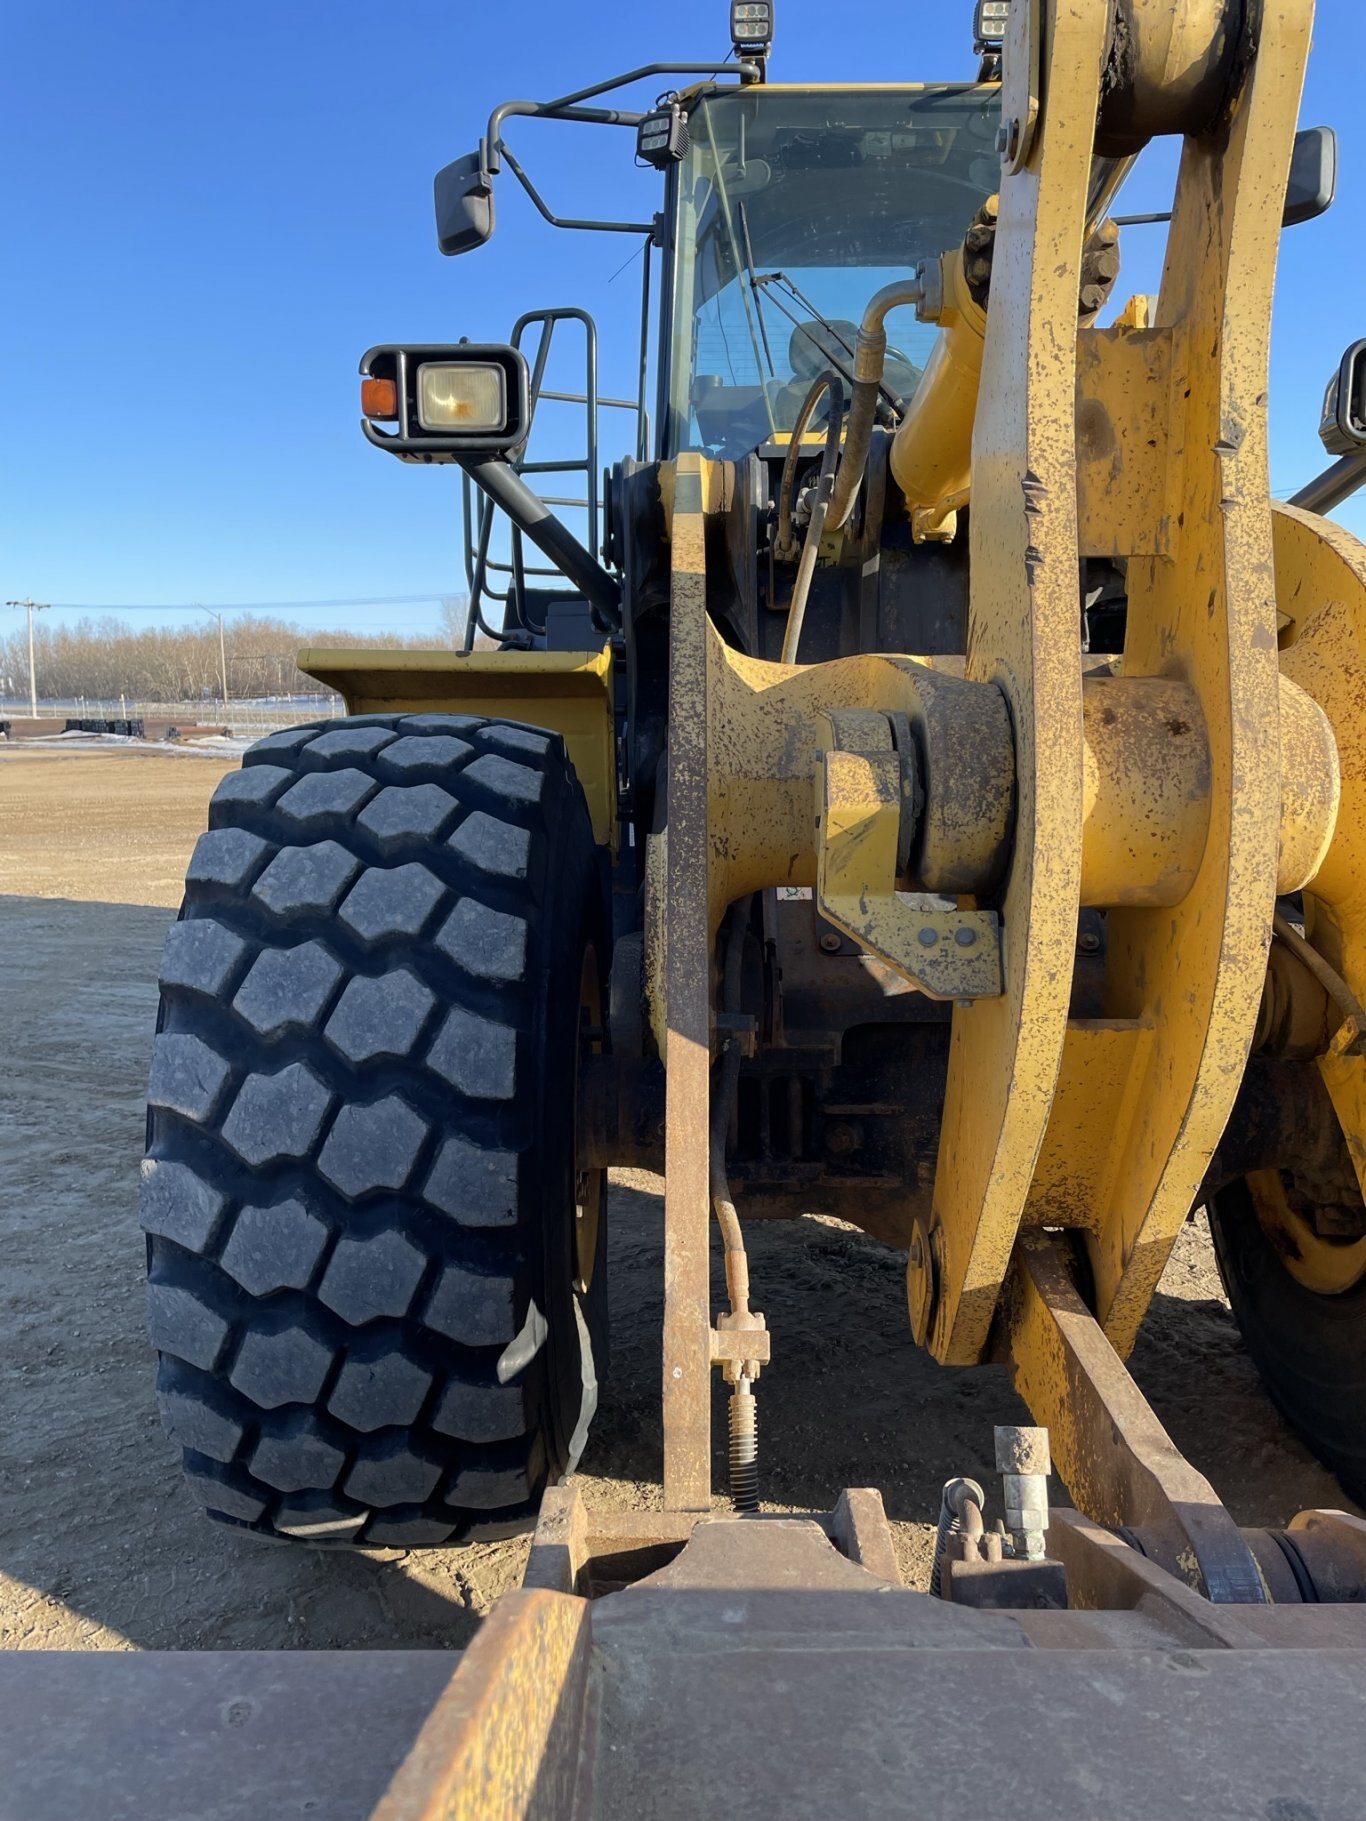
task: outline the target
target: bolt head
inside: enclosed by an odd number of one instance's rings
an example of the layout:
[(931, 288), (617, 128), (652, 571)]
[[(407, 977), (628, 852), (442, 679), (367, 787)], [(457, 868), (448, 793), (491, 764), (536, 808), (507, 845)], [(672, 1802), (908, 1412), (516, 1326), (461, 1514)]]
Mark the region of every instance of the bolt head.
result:
[(1097, 932), (1089, 930), (1081, 933), (1078, 939), (1078, 947), (1080, 952), (1090, 954), (1098, 952), (1101, 946), (1101, 938)]
[(955, 931), (955, 942), (961, 948), (967, 948), (975, 945), (977, 938), (977, 933), (975, 929), (968, 927), (961, 927)]
[(939, 938), (938, 933), (933, 927), (925, 926), (918, 931), (918, 940), (921, 946), (928, 949), (937, 946)]
[(1008, 120), (1004, 120), (998, 129), (995, 141), (995, 148), (1000, 156), (1013, 158), (1018, 147), (1021, 128), (1019, 119), (1013, 117)]
[(819, 946), (822, 951), (828, 953), (837, 953), (841, 947), (841, 938), (833, 932), (826, 932), (819, 937)]

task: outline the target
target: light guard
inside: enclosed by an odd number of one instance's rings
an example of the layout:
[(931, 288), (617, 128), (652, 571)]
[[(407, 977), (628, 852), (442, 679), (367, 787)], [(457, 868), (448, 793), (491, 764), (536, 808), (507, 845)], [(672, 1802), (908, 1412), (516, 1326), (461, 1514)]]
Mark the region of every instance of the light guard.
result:
[(362, 431), (370, 442), (407, 462), (448, 463), (488, 455), (506, 455), (524, 443), (530, 423), (529, 376), (525, 357), (511, 345), (460, 343), (452, 345), (386, 345), (370, 349), (361, 362), (362, 381), (391, 381), (396, 395), (397, 430), (386, 430), (370, 419), (362, 419)]

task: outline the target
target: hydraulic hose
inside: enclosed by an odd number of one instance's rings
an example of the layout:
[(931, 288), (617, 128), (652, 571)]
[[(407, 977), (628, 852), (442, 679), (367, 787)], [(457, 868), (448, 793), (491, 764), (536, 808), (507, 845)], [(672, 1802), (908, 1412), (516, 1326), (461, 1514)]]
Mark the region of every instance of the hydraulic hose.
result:
[(783, 556), (790, 554), (796, 543), (793, 533), (793, 494), (802, 436), (820, 398), (828, 391), (830, 402), (826, 436), (817, 485), (816, 496), (803, 545), (783, 639), (781, 662), (795, 663), (813, 573), (828, 516), (837, 469), (844, 400), (843, 384), (832, 370), (817, 377), (804, 400), (791, 434), (780, 487), (777, 553)]
[(854, 382), (843, 452), (826, 521), (832, 530), (841, 528), (849, 518), (865, 472), (886, 355), (885, 317), (893, 308), (919, 303), (925, 293), (920, 275), (882, 287), (869, 302), (860, 325), (854, 353)]
[[(727, 1292), (731, 1315), (749, 1314), (749, 1282), (746, 1250), (738, 1214), (730, 1191), (725, 1162), (726, 1142), (736, 1097), (742, 1055), (740, 1038), (733, 1034), (727, 1038), (720, 1060), (719, 1080), (714, 1098), (710, 1130), (709, 1169), (711, 1200), (723, 1241)], [(751, 899), (739, 900), (729, 915), (722, 985), (722, 1009), (734, 1013), (739, 1007), (745, 931)]]
[[(738, 1087), (741, 1041), (734, 1032), (728, 1036), (722, 1053), (710, 1127), (709, 1171), (712, 1203), (723, 1241), (727, 1293), (731, 1317), (750, 1315), (748, 1263), (740, 1221), (730, 1190), (725, 1164), (726, 1141)], [(752, 1380), (738, 1368), (732, 1381), (728, 1417), (731, 1502), (740, 1513), (759, 1510), (757, 1413)], [(727, 924), (727, 939), (722, 982), (722, 1009), (733, 1013), (739, 1010), (745, 934), (752, 900), (748, 896), (733, 905)]]

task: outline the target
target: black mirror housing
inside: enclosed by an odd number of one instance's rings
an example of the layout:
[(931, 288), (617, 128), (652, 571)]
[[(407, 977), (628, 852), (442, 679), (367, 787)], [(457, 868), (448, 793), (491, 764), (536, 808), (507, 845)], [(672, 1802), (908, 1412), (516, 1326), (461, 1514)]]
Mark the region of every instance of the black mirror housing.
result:
[(483, 166), (480, 154), (475, 152), (452, 162), (437, 173), (433, 183), (438, 246), (442, 255), (455, 256), (475, 249), (491, 239), (494, 228), (494, 206), (491, 174)]
[(1314, 219), (1326, 212), (1334, 200), (1337, 176), (1337, 141), (1334, 129), (1327, 127), (1301, 129), (1295, 136), (1286, 194), (1282, 225), (1288, 227)]
[(1366, 339), (1360, 339), (1348, 347), (1326, 392), (1319, 434), (1326, 451), (1334, 455), (1355, 455), (1366, 446)]

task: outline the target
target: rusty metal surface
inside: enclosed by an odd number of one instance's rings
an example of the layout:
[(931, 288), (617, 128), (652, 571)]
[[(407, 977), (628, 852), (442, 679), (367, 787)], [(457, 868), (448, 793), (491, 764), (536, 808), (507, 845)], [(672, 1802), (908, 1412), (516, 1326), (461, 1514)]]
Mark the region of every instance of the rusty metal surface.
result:
[[(734, 1522), (695, 1512), (588, 1512), (576, 1485), (548, 1488), (541, 1508), (522, 1585), (592, 1598), (625, 1585), (641, 1583), (671, 1563), (700, 1527)], [(890, 1587), (902, 1584), (881, 1495), (872, 1488), (844, 1490), (831, 1512), (804, 1517), (801, 1522), (817, 1529), (836, 1550), (840, 1561)], [(829, 1547), (821, 1545), (818, 1568), (828, 1566)], [(715, 1545), (704, 1544), (689, 1560), (697, 1562)], [(765, 1517), (760, 1521), (765, 1527), (781, 1520)], [(733, 1527), (723, 1534), (735, 1537)], [(771, 1540), (764, 1548), (771, 1555)]]
[(709, 824), (709, 724), (704, 516), (709, 494), (719, 481), (717, 468), (700, 456), (683, 455), (674, 474), (672, 515), (667, 847), (662, 915), (655, 920), (655, 941), (663, 940), (666, 1093), (665, 1300), (663, 1351), (664, 1503), (670, 1510), (706, 1509), (710, 1500), (711, 1319), (709, 1270), (710, 1194), (707, 1134), (710, 1122), (712, 935), (708, 914)]
[(505, 1594), (476, 1636), (373, 1814), (373, 1821), (518, 1821), (524, 1817), (568, 1814), (578, 1776), (589, 1649), (588, 1607), (586, 1601), (536, 1589)]
[(456, 1658), (450, 1652), (7, 1651), (0, 1654), (0, 1821), (260, 1821), (267, 1816), (315, 1816), (320, 1821), (365, 1821), (450, 1678)]
[(1038, 1421), (1047, 1426), (1057, 1468), (1079, 1510), (1102, 1524), (1141, 1525), (1162, 1543), (1162, 1565), (1215, 1603), (1264, 1603), (1268, 1596), (1261, 1573), (1239, 1530), (1210, 1485), (1179, 1453), (1073, 1286), (1060, 1241), (1041, 1233), (1021, 1237), (1005, 1303), (1003, 1340), (1019, 1391)]
[[(575, 1815), (694, 1821), (728, 1812), (806, 1818), (957, 1814), (967, 1800), (980, 1812), (1067, 1821), (1167, 1821), (1181, 1813), (1219, 1821), (1311, 1815), (1318, 1821), (1359, 1817), (1366, 1751), (1360, 1728), (1359, 1654), (1191, 1648), (1128, 1614), (1122, 1629), (1144, 1641), (1130, 1649), (1107, 1648), (1106, 1630), (1063, 1613), (993, 1614), (957, 1609), (915, 1594), (641, 1592), (619, 1595), (592, 1615), (602, 1695), (588, 1781)], [(1046, 1635), (1050, 1620), (1056, 1648), (1022, 1648), (1032, 1632)]]
[[(885, 1527), (876, 1495), (850, 1491), (826, 1517), (705, 1518), (691, 1513), (588, 1514), (569, 1487), (557, 1494), (536, 1542), (590, 1554), (653, 1535), (656, 1546), (690, 1532), (667, 1565), (631, 1586), (590, 1603), (543, 1592), (505, 1596), (455, 1675), (374, 1821), (476, 1816), (493, 1821), (693, 1821), (735, 1811), (803, 1818), (903, 1814), (911, 1791), (917, 1815), (958, 1812), (966, 1778), (983, 1810), (1074, 1821), (1166, 1821), (1179, 1812), (1218, 1818), (1356, 1817), (1366, 1776), (1366, 1736), (1358, 1725), (1366, 1648), (1366, 1607), (1216, 1607), (1115, 1536), (1074, 1512), (1055, 1511), (1052, 1532), (1072, 1591), (1109, 1610), (973, 1610), (901, 1588), (878, 1567)], [(1336, 1542), (1343, 1560), (1359, 1559), (1365, 1527)], [(862, 1565), (847, 1542), (863, 1535)], [(1311, 1514), (1330, 1531), (1334, 1514)]]

